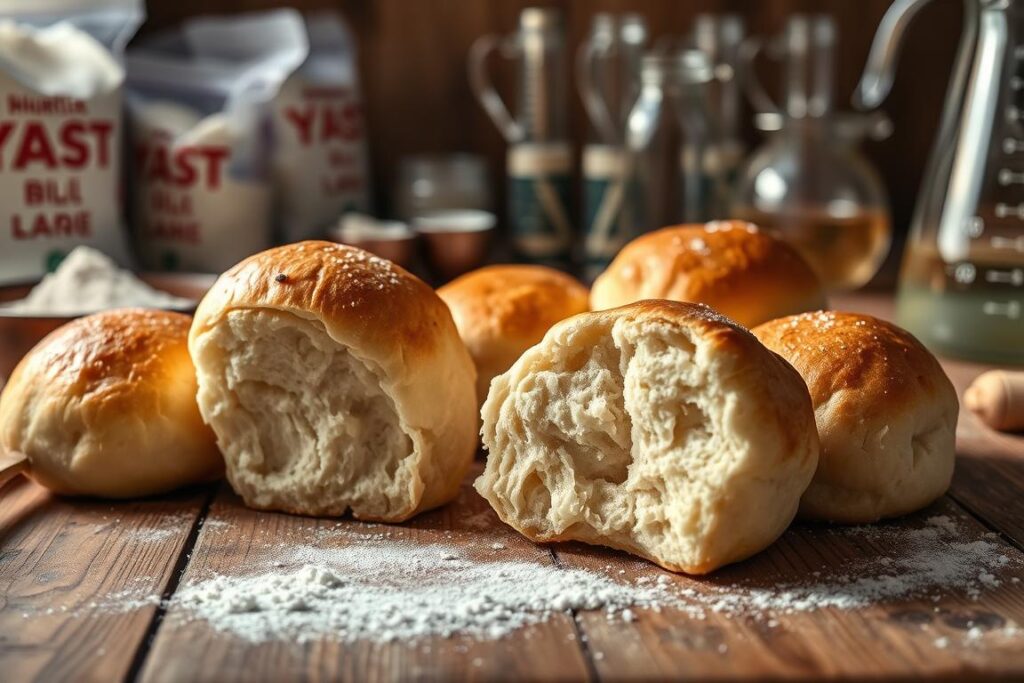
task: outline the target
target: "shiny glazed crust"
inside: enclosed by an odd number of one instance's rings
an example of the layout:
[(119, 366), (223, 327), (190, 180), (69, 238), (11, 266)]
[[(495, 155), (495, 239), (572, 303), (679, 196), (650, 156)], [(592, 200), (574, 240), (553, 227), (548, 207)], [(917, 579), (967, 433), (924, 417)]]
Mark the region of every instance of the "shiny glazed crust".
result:
[(186, 345), (191, 316), (158, 310), (121, 309), (78, 318), (49, 334), (21, 360), (0, 396), (0, 443), (4, 448), (25, 453), (31, 461), (31, 476), (56, 492), (111, 497), (131, 497), (151, 494), (206, 480), (219, 474), (224, 466), (210, 430), (202, 421), (195, 400), (196, 386), (194, 369)]
[(625, 246), (605, 271), (597, 278), (591, 291), (591, 309), (596, 310), (606, 309), (645, 299), (666, 299), (706, 304), (744, 326), (750, 327), (780, 316), (823, 308), (825, 300), (821, 285), (812, 270), (795, 250), (749, 223), (738, 221), (719, 221), (701, 225), (684, 225), (666, 228), (640, 236)]

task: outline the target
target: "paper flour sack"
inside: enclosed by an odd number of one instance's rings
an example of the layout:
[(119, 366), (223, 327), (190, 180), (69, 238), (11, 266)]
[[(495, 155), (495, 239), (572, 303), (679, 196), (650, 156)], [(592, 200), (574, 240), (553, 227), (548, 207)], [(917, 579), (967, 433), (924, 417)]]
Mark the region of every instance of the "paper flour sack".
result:
[[(365, 122), (359, 85), (354, 38), (337, 13), (326, 11), (306, 14), (305, 23), (309, 47), (308, 56), (286, 80), (269, 107), (268, 129), (271, 136), (271, 161), (275, 193), (275, 220), (277, 241), (288, 242), (323, 237), (344, 211), (368, 211), (368, 166)], [(202, 59), (237, 59), (239, 50), (251, 45), (244, 39), (245, 23), (263, 15), (257, 13), (230, 17), (209, 17), (192, 20), (183, 28), (190, 45)]]
[(279, 239), (286, 242), (323, 237), (341, 214), (352, 211), (364, 213), (369, 210), (369, 176), (365, 120), (359, 85), (354, 38), (339, 17), (331, 11), (307, 15), (306, 21), (311, 52), (302, 65), (284, 84), (272, 107), (272, 130), (274, 138), (272, 157), (277, 197), (276, 212)]
[(123, 263), (129, 259), (121, 219), (122, 99), (124, 78), (123, 49), (144, 18), (140, 0), (108, 0), (100, 6), (61, 0), (7, 0), (0, 23), (0, 253), (0, 284), (37, 280), (58, 265), (61, 259), (77, 245), (91, 245)]
[(128, 53), (128, 96), (133, 164), (132, 204), (137, 248), (144, 266), (157, 269), (220, 272), (249, 255), (271, 246), (273, 239), (273, 184), (270, 166), (270, 142), (263, 123), (282, 82), (307, 57), (308, 45), (301, 15), (289, 9), (231, 19), (231, 31), (210, 34), (193, 29), (207, 20), (196, 20), (175, 31), (158, 35)]

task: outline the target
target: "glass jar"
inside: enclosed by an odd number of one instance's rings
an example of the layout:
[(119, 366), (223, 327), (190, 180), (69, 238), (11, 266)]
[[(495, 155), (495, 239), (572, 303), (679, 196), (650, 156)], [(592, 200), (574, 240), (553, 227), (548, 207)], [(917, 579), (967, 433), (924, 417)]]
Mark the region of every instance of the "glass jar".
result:
[(758, 115), (758, 127), (770, 133), (767, 142), (754, 153), (740, 171), (731, 213), (734, 217), (751, 221), (783, 238), (802, 254), (829, 290), (850, 290), (864, 285), (874, 276), (889, 251), (892, 231), (887, 198), (878, 173), (857, 148), (866, 136), (885, 137), (889, 123), (884, 117), (847, 114), (797, 118), (773, 113)]

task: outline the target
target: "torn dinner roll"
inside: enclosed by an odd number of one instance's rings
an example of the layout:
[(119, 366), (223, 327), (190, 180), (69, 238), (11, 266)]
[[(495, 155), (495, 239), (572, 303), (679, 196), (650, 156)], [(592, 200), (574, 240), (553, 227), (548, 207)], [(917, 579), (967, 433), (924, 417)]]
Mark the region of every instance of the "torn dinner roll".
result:
[(716, 221), (711, 223), (669, 227), (642, 235), (625, 246), (592, 286), (590, 302), (593, 310), (606, 309), (645, 299), (665, 299), (705, 304), (742, 325), (750, 327), (781, 316), (824, 308), (826, 301), (821, 284), (814, 272), (796, 250), (750, 223), (739, 221)]
[(909, 333), (890, 323), (865, 315), (849, 313), (816, 312), (775, 320), (753, 329), (754, 334), (768, 347), (789, 361), (801, 374), (809, 387), (821, 442), (821, 456), (815, 477), (801, 501), (800, 512), (803, 517), (846, 523), (865, 523), (909, 513), (928, 505), (947, 490), (953, 474), (958, 403), (956, 391), (934, 356)]
[(312, 515), (341, 515), (350, 510), (356, 518), (395, 522), (453, 499), (476, 450), (475, 370), (446, 306), (430, 287), (395, 264), (355, 248), (327, 242), (307, 241), (271, 249), (248, 258), (223, 274), (199, 305), (188, 342), (198, 373), (200, 411), (216, 433), (226, 459), (228, 480), (249, 506)]
[(476, 364), (478, 404), (483, 403), (492, 379), (507, 370), (524, 351), (540, 341), (554, 323), (588, 309), (588, 289), (574, 278), (551, 268), (535, 265), (494, 265), (475, 270), (438, 289), (438, 294), (450, 308), (458, 330)]
[(195, 371), (186, 346), (191, 316), (159, 310), (117, 309), (72, 320), (44, 338), (20, 361), (0, 395), (0, 449), (27, 455), (30, 477), (57, 493), (115, 498), (146, 496), (209, 480), (222, 474), (223, 462), (210, 429), (204, 425), (197, 408)]
[(490, 454), (475, 488), (487, 499), (503, 521), (535, 541), (575, 540), (617, 548), (644, 557), (669, 570), (700, 574), (750, 556), (772, 543), (788, 526), (817, 463), (818, 443), (808, 391), (795, 370), (760, 344), (750, 333), (704, 306), (668, 301), (645, 301), (612, 310), (581, 314), (556, 324), (539, 344), (526, 351), (510, 370), (495, 379), (482, 411), (484, 444)]

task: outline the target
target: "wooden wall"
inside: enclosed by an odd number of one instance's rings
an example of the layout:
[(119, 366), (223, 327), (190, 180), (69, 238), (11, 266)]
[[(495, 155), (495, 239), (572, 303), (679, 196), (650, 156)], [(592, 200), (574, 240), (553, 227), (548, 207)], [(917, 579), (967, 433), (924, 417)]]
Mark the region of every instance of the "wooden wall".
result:
[[(473, 98), (466, 79), (466, 56), (472, 41), (481, 34), (511, 31), (521, 8), (532, 5), (559, 6), (567, 17), (569, 46), (573, 51), (586, 34), (592, 14), (598, 11), (636, 11), (646, 15), (654, 37), (687, 33), (695, 14), (702, 12), (736, 12), (745, 15), (751, 33), (768, 34), (778, 31), (792, 11), (833, 13), (839, 29), (840, 50), (837, 59), (837, 102), (847, 102), (863, 65), (875, 28), (891, 0), (532, 0), (300, 0), (291, 4), (301, 9), (336, 8), (348, 19), (359, 39), (361, 63), (371, 136), (374, 188), (379, 211), (388, 212), (399, 159), (414, 153), (465, 151), (485, 154), (489, 160), (499, 202), (504, 197), (501, 180), (505, 143)], [(906, 231), (924, 165), (931, 146), (960, 29), (962, 3), (958, 0), (935, 0), (918, 16), (907, 41), (894, 90), (885, 107), (895, 123), (895, 134), (888, 141), (869, 144), (866, 149), (884, 177), (890, 196), (897, 230)], [(263, 0), (150, 0), (148, 29), (168, 25), (193, 14), (264, 9), (281, 5)], [(577, 143), (585, 139), (587, 126), (574, 89), (570, 94), (572, 130)], [(753, 130), (748, 132), (753, 145), (758, 139)]]

